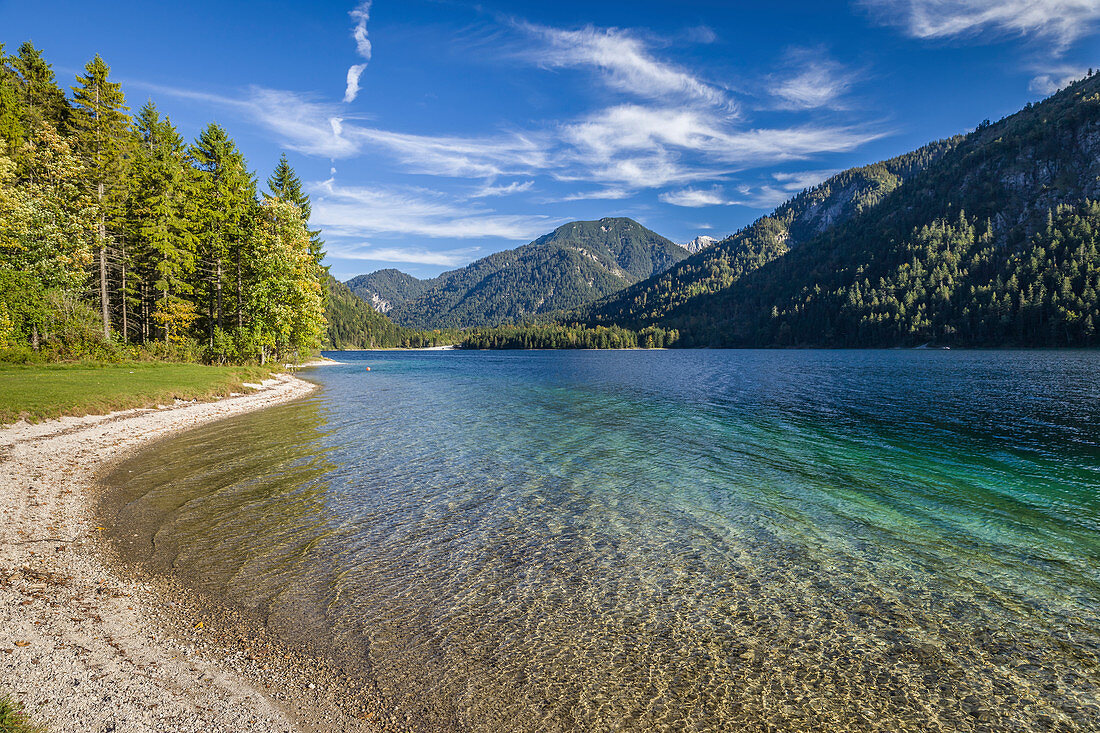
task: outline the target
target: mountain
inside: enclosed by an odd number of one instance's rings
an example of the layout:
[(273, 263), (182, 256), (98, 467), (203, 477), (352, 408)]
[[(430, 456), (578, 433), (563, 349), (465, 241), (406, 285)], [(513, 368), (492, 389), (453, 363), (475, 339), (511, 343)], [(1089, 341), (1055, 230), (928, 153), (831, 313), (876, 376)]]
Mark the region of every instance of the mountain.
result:
[(357, 296), (344, 283), (340, 283), (330, 275), (326, 275), (325, 285), (326, 297), (325, 316), (327, 327), (322, 348), (331, 349), (356, 349), (439, 346), (457, 343), (461, 336), (456, 332), (432, 332), (416, 331), (397, 325)]
[(718, 242), (719, 240), (713, 237), (705, 235), (699, 235), (694, 239), (687, 243), (682, 245), (689, 253), (694, 254)]
[(425, 281), (388, 275), (375, 279), (365, 275), (350, 281), (365, 297), (378, 298), (389, 306), (387, 313), (395, 322), (408, 327), (430, 329), (492, 325), (513, 322), (538, 314), (575, 308), (663, 271), (689, 255), (685, 249), (628, 218), (607, 218), (596, 221), (572, 221), (522, 247), (493, 254), (464, 267)]
[(1091, 76), (996, 123), (983, 122), (975, 131), (878, 164), (843, 172), (795, 198), (743, 230), (662, 273), (571, 315), (590, 325), (611, 323), (630, 328), (653, 326), (679, 331), (679, 345), (748, 346), (789, 345), (840, 346), (898, 346), (928, 343), (968, 345), (1086, 345), (1096, 343), (1100, 285), (1098, 248), (1100, 181), (1100, 76)]
[(358, 276), (347, 281), (346, 284), (354, 294), (370, 304), (379, 312), (387, 313), (396, 306), (421, 296), (428, 288), (431, 281), (419, 279), (393, 268), (389, 268)]

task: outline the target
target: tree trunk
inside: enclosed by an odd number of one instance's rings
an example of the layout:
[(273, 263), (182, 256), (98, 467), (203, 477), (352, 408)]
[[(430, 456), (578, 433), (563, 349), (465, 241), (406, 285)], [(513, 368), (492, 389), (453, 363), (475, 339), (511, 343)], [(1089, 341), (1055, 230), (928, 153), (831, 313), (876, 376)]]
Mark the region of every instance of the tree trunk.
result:
[(243, 284), (240, 247), (238, 245), (236, 259), (237, 291), (236, 304), (237, 328), (239, 332), (243, 327)]
[(126, 251), (124, 243), (121, 250), (121, 295), (122, 315), (121, 334), (123, 343), (128, 343), (128, 313), (127, 290)]
[(217, 326), (220, 330), (223, 324), (222, 319), (222, 278), (221, 261), (219, 257), (216, 267), (216, 320)]
[(148, 326), (148, 305), (147, 298), (146, 283), (142, 279), (141, 286), (141, 340), (143, 344), (147, 343), (149, 331)]
[(39, 334), (37, 324), (32, 324), (32, 331), (31, 338), (32, 346), (33, 350), (38, 351), (39, 349)]
[(103, 330), (105, 339), (110, 339), (110, 327), (109, 306), (107, 284), (107, 276), (106, 253), (104, 244), (105, 234), (105, 227), (101, 220), (99, 227), (100, 246), (99, 257), (100, 281), (101, 314), (103, 321)]

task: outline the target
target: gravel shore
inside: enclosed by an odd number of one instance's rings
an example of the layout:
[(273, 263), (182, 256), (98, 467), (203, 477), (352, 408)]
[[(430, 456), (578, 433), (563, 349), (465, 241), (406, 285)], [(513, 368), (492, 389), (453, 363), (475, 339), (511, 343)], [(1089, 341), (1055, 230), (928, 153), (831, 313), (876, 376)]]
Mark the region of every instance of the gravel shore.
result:
[(201, 622), (189, 623), (187, 605), (169, 597), (162, 586), (118, 569), (98, 538), (95, 520), (96, 478), (105, 466), (153, 440), (217, 419), (285, 402), (309, 394), (315, 385), (287, 374), (267, 381), (252, 393), (207, 403), (190, 403), (0, 428), (0, 689), (22, 701), (31, 716), (52, 731), (271, 731), (344, 731), (376, 728), (336, 704), (338, 693), (320, 694), (332, 684), (313, 685), (308, 661), (295, 671), (293, 656), (269, 648), (265, 656), (280, 658), (280, 663), (205, 639)]

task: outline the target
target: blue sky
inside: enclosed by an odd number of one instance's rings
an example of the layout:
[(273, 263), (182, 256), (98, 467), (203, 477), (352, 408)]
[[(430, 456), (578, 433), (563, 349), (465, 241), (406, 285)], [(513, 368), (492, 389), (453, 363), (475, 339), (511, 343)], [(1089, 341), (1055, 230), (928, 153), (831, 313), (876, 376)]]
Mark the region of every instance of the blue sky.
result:
[(855, 0), (847, 2), (620, 1), (384, 0), (362, 3), (102, 2), (0, 1), (0, 38), (11, 51), (27, 38), (43, 49), (65, 86), (96, 51), (107, 60), (134, 110), (151, 97), (190, 140), (212, 119), (228, 127), (262, 181), (285, 150), (313, 197), (313, 224), (324, 229), (332, 272), (341, 279), (389, 266), (425, 277), (533, 239), (567, 221), (627, 215), (679, 243), (701, 234), (724, 237), (837, 170), (886, 158), (1010, 113), (1100, 64), (1100, 0)]

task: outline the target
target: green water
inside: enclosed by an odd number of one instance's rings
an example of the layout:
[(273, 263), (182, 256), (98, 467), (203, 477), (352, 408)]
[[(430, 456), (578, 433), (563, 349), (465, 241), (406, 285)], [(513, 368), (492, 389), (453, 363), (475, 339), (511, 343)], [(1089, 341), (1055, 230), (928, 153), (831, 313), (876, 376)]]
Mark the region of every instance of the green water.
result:
[(211, 425), (157, 445), (119, 468), (111, 479), (118, 490), (105, 521), (123, 554), (257, 615), (290, 640), (307, 639), (367, 676), (416, 728), (462, 730), (1100, 730), (1100, 354), (1086, 352), (698, 351), (694, 352), (364, 352), (329, 354), (345, 363), (309, 373), (323, 388), (308, 400)]

